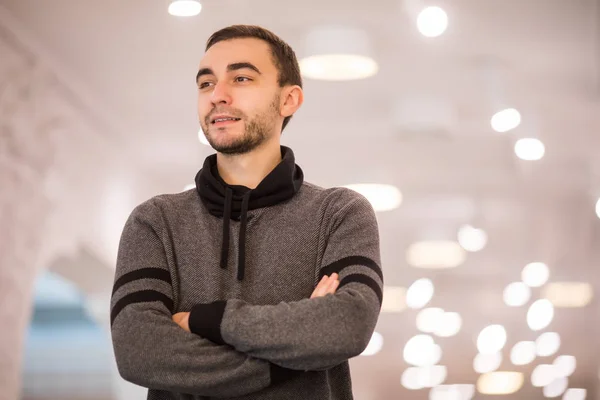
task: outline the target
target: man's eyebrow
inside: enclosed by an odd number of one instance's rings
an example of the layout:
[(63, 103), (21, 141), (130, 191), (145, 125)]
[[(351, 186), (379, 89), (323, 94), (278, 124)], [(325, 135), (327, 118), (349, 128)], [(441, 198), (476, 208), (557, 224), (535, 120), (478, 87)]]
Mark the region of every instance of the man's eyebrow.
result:
[[(250, 69), (254, 71), (259, 74), (262, 74), (256, 66), (249, 62), (238, 62), (236, 63), (232, 63), (227, 66), (227, 71), (229, 72), (238, 70), (243, 69)], [(200, 69), (197, 74), (196, 79), (196, 83), (203, 75), (215, 75), (211, 68), (206, 67)]]
[(201, 68), (198, 72), (196, 78), (196, 83), (202, 75), (214, 75), (214, 72), (209, 68)]
[(254, 65), (252, 63), (248, 62), (239, 62), (237, 63), (233, 63), (228, 65), (227, 70), (229, 71), (233, 71), (241, 69), (250, 69), (254, 71), (259, 74), (261, 74), (260, 70)]

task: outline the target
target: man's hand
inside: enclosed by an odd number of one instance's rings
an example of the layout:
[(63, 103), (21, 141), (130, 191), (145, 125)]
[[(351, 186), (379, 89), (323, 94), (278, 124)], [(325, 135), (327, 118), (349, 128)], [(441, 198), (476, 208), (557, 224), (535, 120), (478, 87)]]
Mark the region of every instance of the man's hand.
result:
[[(323, 297), (328, 294), (334, 294), (336, 290), (339, 285), (338, 274), (334, 273), (330, 276), (324, 276), (314, 290), (310, 298)], [(189, 323), (189, 312), (180, 312), (172, 315), (172, 320), (187, 332), (190, 332)]]
[(173, 321), (186, 331), (190, 333), (189, 322), (189, 312), (181, 312), (174, 314), (172, 317)]
[(319, 283), (311, 295), (311, 299), (319, 297), (323, 297), (328, 294), (334, 294), (339, 284), (338, 276), (339, 277), (338, 273), (334, 273), (330, 276), (324, 276)]

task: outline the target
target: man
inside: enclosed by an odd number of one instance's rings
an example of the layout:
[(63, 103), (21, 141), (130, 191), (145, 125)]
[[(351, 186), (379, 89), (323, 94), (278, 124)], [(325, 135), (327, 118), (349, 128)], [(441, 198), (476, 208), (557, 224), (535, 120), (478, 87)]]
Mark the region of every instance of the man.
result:
[(343, 188), (324, 189), (306, 182), (290, 148), (279, 145), (282, 130), (303, 101), (302, 84), (297, 60), (292, 48), (272, 33), (257, 26), (235, 26), (226, 28), (211, 35), (197, 75), (199, 119), (206, 137), (217, 153), (208, 157), (196, 177), (196, 189), (176, 194), (159, 195), (137, 206), (127, 221), (121, 237), (111, 305), (112, 338), (118, 368), (124, 379), (149, 389), (148, 400), (232, 398), (252, 400), (353, 399), (348, 360), (364, 351), (374, 330), (381, 306), (383, 278), (380, 266), (379, 238), (375, 215), (368, 201), (356, 192)]

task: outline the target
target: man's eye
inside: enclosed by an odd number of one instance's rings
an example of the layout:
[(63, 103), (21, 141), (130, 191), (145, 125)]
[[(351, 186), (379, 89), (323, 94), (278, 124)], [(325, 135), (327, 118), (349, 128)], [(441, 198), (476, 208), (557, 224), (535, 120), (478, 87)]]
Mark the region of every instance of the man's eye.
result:
[(207, 87), (212, 83), (209, 82), (203, 82), (198, 85), (199, 89), (203, 89)]
[(241, 77), (236, 77), (235, 80), (237, 82), (241, 82), (250, 81), (251, 79), (247, 77), (243, 77), (239, 76)]

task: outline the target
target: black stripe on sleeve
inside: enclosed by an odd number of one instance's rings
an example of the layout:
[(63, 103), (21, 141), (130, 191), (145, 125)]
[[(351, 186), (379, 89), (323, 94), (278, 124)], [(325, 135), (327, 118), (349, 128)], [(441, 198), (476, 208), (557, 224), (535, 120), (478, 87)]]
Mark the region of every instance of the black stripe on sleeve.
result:
[(126, 306), (137, 303), (153, 302), (158, 301), (163, 303), (171, 313), (173, 310), (173, 302), (171, 298), (164, 294), (154, 290), (143, 290), (125, 296), (116, 303), (111, 311), (111, 326), (117, 316)]
[(346, 267), (354, 265), (359, 265), (367, 267), (373, 270), (380, 278), (383, 282), (383, 275), (382, 271), (380, 267), (376, 262), (369, 258), (361, 256), (350, 256), (334, 262), (322, 268), (320, 272), (319, 280), (325, 275), (329, 276), (333, 273), (340, 273), (340, 271)]
[(130, 282), (141, 279), (158, 279), (171, 284), (171, 277), (169, 271), (161, 268), (143, 268), (125, 274), (116, 280), (115, 285), (114, 283), (112, 294), (114, 295), (117, 290), (124, 285)]
[(360, 283), (369, 286), (375, 293), (378, 298), (380, 306), (381, 308), (383, 298), (383, 294), (381, 288), (375, 280), (370, 277), (366, 275), (360, 274), (352, 274), (345, 277), (341, 280), (339, 285), (338, 290), (347, 284), (352, 283)]

